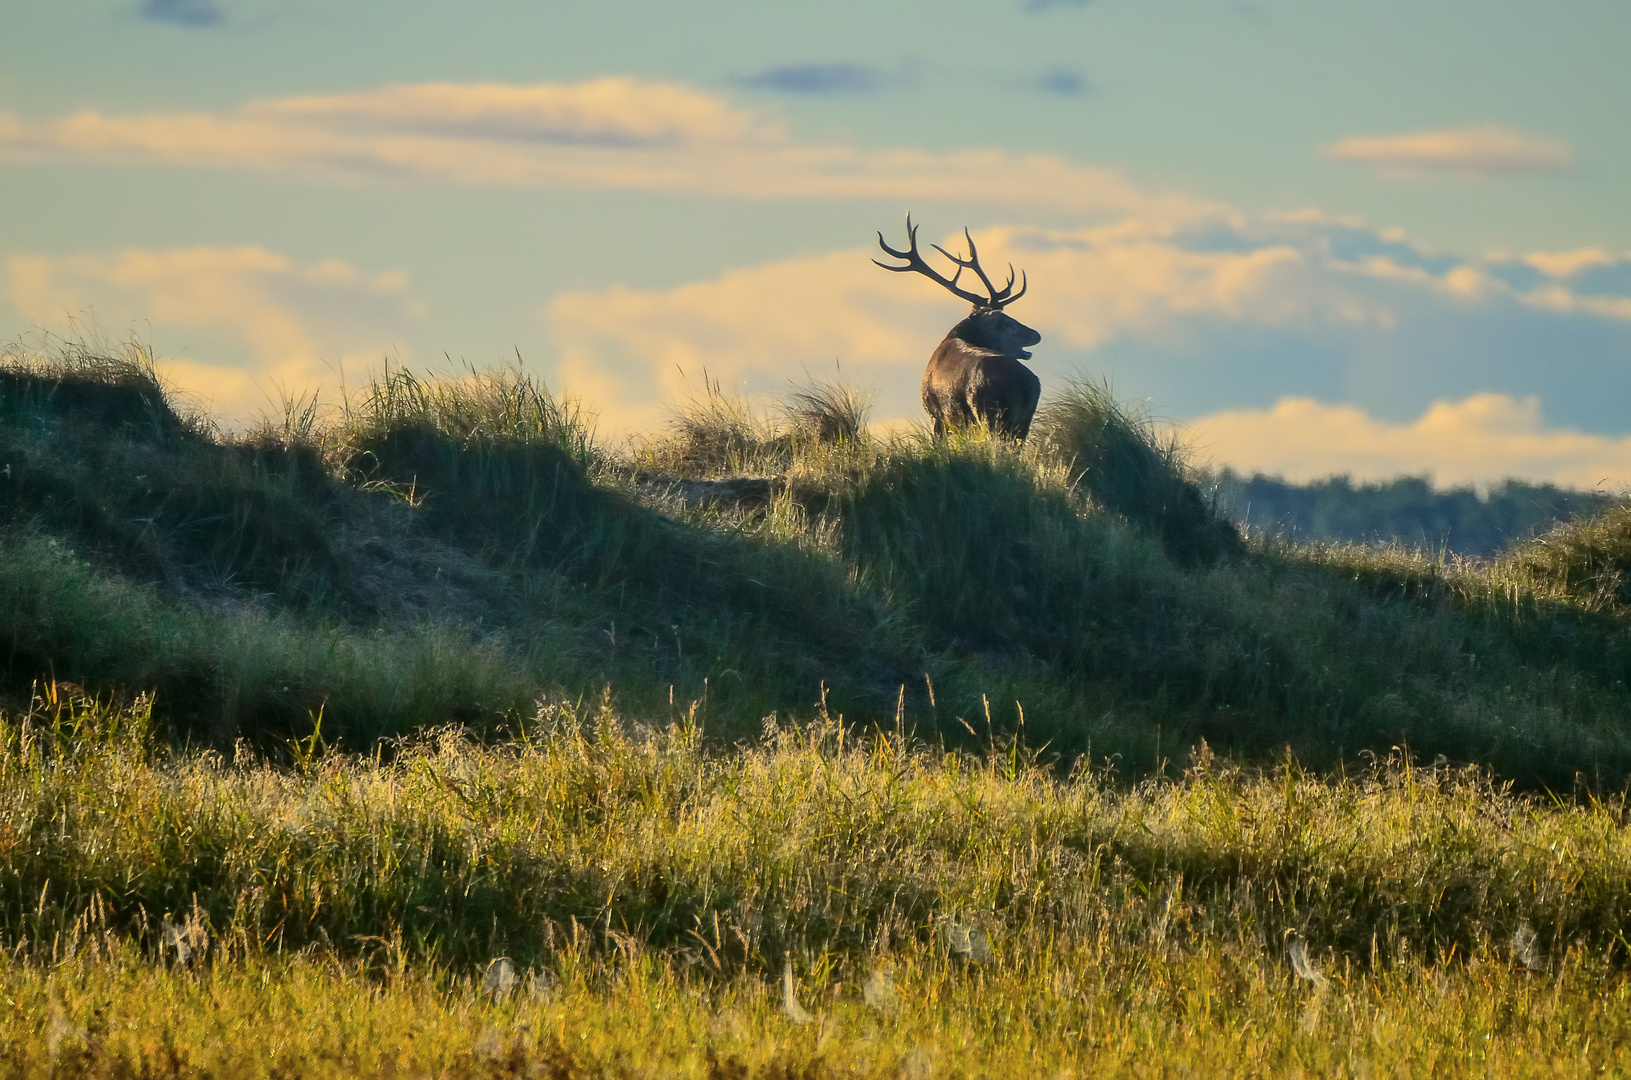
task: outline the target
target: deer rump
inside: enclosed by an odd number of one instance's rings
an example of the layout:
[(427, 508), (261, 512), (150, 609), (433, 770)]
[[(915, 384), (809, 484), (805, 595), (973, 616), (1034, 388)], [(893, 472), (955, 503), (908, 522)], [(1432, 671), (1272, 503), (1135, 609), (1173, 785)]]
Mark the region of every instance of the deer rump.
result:
[[(932, 354), (921, 382), (921, 402), (933, 421), (935, 435), (943, 435), (948, 427), (963, 428), (984, 424), (994, 436), (1023, 441), (1027, 438), (1042, 388), (1039, 377), (1020, 361), (1012, 342), (994, 341), (977, 322), (994, 316), (1012, 324), (1012, 329), (1025, 331), (1018, 344), (1036, 344), (1041, 335), (998, 311), (973, 315), (953, 328)], [(1012, 338), (1012, 333), (999, 336)]]

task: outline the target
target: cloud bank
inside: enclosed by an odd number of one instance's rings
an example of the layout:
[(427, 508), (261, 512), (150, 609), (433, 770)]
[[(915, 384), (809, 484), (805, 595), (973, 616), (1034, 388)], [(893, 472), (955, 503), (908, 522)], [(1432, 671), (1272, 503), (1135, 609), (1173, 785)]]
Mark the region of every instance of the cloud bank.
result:
[(1602, 487), (1615, 492), (1631, 487), (1631, 437), (1593, 435), (1567, 429), (1549, 428), (1543, 423), (1538, 398), (1515, 399), (1503, 394), (1477, 394), (1459, 402), (1436, 402), (1417, 421), (1401, 424), (1382, 421), (1351, 405), (1330, 405), (1304, 398), (1283, 398), (1270, 409), (1224, 411), (1188, 423), (1185, 434), (1195, 447), (1245, 473), (1259, 472), (1301, 482), (1346, 474), (1357, 480), (1383, 480), (1402, 475), (1428, 475), (1437, 486), (1482, 486), (1507, 477), (1591, 490)]
[(1386, 177), (1403, 178), (1433, 174), (1489, 177), (1522, 173), (1563, 171), (1574, 163), (1569, 146), (1492, 123), (1464, 128), (1439, 130), (1392, 136), (1371, 136), (1347, 138), (1327, 145), (1321, 152), (1326, 159), (1361, 164)]
[(5, 285), (9, 301), (26, 318), (39, 326), (55, 326), (89, 316), (98, 326), (147, 326), (162, 354), (177, 356), (165, 363), (165, 374), (229, 422), (247, 420), (276, 399), (278, 386), (299, 391), (319, 383), (332, 383), (342, 364), (373, 367), (422, 316), (401, 273), (368, 274), (338, 259), (303, 265), (262, 247), (247, 246), (156, 250), (131, 249), (108, 254), (55, 257), (20, 255), (7, 260)]
[[(1631, 255), (1591, 249), (1466, 260), (1420, 249), (1401, 237), (1313, 214), (1215, 219), (1184, 228), (1135, 221), (1074, 231), (995, 226), (975, 233), (986, 264), (1016, 263), (1033, 284), (1013, 313), (1044, 334), (1034, 362), (1048, 394), (1072, 377), (1108, 377), (1121, 397), (1146, 398), (1157, 417), (1179, 417), (1203, 460), (1303, 479), (1345, 472), (1365, 479), (1426, 472), (1442, 484), (1488, 483), (1509, 475), (1586, 487), (1631, 485), (1631, 423), (1622, 413), (1631, 390)], [(861, 247), (739, 269), (672, 289), (576, 291), (555, 297), (539, 311), (558, 358), (547, 379), (600, 414), (605, 436), (656, 430), (670, 404), (700, 390), (703, 376), (749, 394), (771, 394), (811, 377), (837, 377), (875, 393), (877, 418), (886, 425), (921, 422), (916, 389), (927, 354), (967, 307), (924, 279), (884, 274)], [(0, 267), (0, 288), (26, 320), (47, 327), (88, 312), (100, 327), (135, 324), (169, 362), (169, 375), (230, 421), (250, 419), (284, 388), (334, 387), (342, 364), (357, 378), (387, 356), (411, 363), (425, 335), (424, 313), (401, 274), (367, 272), (338, 259), (307, 263), (254, 246), (122, 251), (61, 257), (18, 255)], [(955, 249), (959, 235), (926, 236)]]
[[(1517, 475), (1590, 486), (1607, 477), (1631, 483), (1620, 440), (1607, 434), (1631, 428), (1620, 404), (1631, 396), (1631, 257), (1598, 252), (1547, 253), (1469, 261), (1420, 249), (1403, 238), (1313, 213), (1254, 218), (1220, 218), (1181, 229), (1139, 221), (1075, 230), (993, 227), (975, 234), (987, 266), (1012, 261), (1027, 271), (1032, 289), (1012, 313), (1044, 334), (1033, 363), (1048, 390), (1075, 375), (1107, 376), (1124, 397), (1148, 397), (1159, 416), (1190, 417), (1204, 451), (1221, 463), (1306, 477), (1346, 471), (1369, 475), (1431, 471), (1447, 484)], [(773, 392), (810, 374), (831, 375), (836, 360), (846, 380), (875, 390), (881, 420), (917, 420), (917, 383), (930, 350), (967, 307), (924, 279), (883, 274), (870, 264), (871, 249), (855, 249), (743, 269), (671, 290), (577, 292), (555, 298), (543, 316), (560, 349), (562, 384), (602, 409), (607, 433), (650, 429), (670, 403), (699, 387), (701, 374), (751, 394)], [(939, 238), (954, 251), (960, 237)]]
[(0, 160), (91, 162), (297, 171), (352, 182), (395, 180), (494, 186), (640, 190), (751, 198), (942, 200), (1060, 210), (1087, 215), (1185, 219), (1217, 209), (1194, 199), (1143, 191), (1112, 170), (1083, 165), (1055, 155), (979, 150), (940, 152), (797, 142), (772, 116), (681, 84), (608, 77), (582, 83), (502, 84), (423, 84), (336, 95), (312, 95), (253, 102), (227, 112), (108, 114), (92, 111), (38, 122), (0, 113)]

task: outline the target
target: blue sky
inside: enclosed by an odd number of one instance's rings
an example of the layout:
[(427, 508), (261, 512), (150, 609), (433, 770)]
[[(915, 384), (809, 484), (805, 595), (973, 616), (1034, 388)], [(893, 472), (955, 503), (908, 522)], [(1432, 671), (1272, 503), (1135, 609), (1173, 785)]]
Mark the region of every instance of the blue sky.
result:
[(1621, 2), (1250, 3), (1204, 0), (1013, 0), (1001, 3), (373, 4), (292, 0), (112, 0), (0, 9), (0, 38), (10, 43), (0, 99), (0, 340), (67, 332), (142, 336), (165, 358), (172, 377), (230, 419), (250, 416), (278, 391), (358, 379), (387, 355), (414, 366), (501, 363), (514, 357), (597, 410), (607, 437), (660, 425), (664, 406), (711, 374), (755, 394), (834, 369), (875, 392), (880, 419), (914, 419), (920, 365), (962, 306), (927, 282), (884, 274), (867, 261), (876, 229), (899, 242), (908, 208), (942, 242), (970, 225), (988, 261), (1025, 267), (1034, 287), (1012, 311), (1044, 334), (1034, 361), (1046, 387), (1073, 373), (1109, 377), (1118, 392), (1183, 425), (1205, 459), (1291, 475), (1429, 473), (1443, 483), (1488, 482), (1506, 474), (1620, 488), (1631, 476), (1631, 144), (1622, 131), (1631, 97), (1631, 7)]

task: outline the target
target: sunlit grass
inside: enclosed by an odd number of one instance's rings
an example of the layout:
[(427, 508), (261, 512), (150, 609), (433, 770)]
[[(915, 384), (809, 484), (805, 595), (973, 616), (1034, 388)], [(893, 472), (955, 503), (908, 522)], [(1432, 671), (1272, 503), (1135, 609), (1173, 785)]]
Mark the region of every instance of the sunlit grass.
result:
[(1619, 803), (1545, 801), (1510, 793), (1475, 772), (1383, 762), (1361, 777), (1319, 780), (1288, 764), (1269, 772), (1240, 771), (1201, 754), (1183, 778), (1125, 787), (1087, 769), (1061, 778), (1010, 745), (971, 755), (907, 742), (894, 732), (843, 735), (835, 723), (773, 730), (733, 754), (706, 753), (686, 717), (656, 730), (601, 713), (544, 708), (517, 743), (483, 747), (449, 731), (374, 757), (325, 754), (317, 738), (291, 749), (290, 765), (170, 750), (152, 740), (143, 708), (109, 710), (60, 690), (0, 727), (0, 930), (9, 946), (0, 979), (14, 1015), (0, 1042), (14, 1074), (301, 1075), (470, 1074), (731, 1075), (777, 1068), (812, 1075), (1287, 1074), (1509, 1075), (1622, 1067), (1631, 1021), (1622, 929), (1631, 910), (1631, 841)]
[(87, 948), (50, 964), (0, 960), (0, 986), (15, 1010), (0, 1043), (11, 1076), (107, 1075), (288, 1077), (423, 1075), (466, 1076), (1183, 1076), (1583, 1076), (1624, 1071), (1631, 999), (1625, 980), (1576, 966), (1553, 977), (1536, 977), (1493, 961), (1442, 968), (1404, 963), (1377, 975), (1336, 976), (1320, 991), (1293, 982), (1276, 958), (1216, 945), (1180, 952), (1147, 946), (1109, 950), (1086, 944), (1027, 963), (972, 971), (929, 955), (896, 957), (897, 1005), (885, 1012), (867, 1005), (849, 973), (830, 971), (801, 980), (811, 1012), (802, 1024), (784, 1014), (780, 995), (758, 977), (712, 980), (674, 959), (630, 950), (623, 957), (570, 964), (567, 975), (524, 979), (506, 996), (487, 995), (473, 978), (310, 957), (233, 959), (189, 969), (155, 966), (127, 949)]

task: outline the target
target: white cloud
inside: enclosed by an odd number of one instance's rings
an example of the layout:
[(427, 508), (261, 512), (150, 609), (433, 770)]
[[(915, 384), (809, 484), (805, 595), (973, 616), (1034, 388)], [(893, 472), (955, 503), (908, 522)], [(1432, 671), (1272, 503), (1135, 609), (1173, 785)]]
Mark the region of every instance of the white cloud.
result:
[(1352, 137), (1329, 144), (1322, 151), (1325, 158), (1368, 166), (1383, 175), (1397, 177), (1436, 174), (1495, 176), (1529, 172), (1561, 171), (1572, 165), (1572, 152), (1566, 144), (1517, 131), (1500, 125), (1486, 124), (1463, 128), (1427, 131), (1401, 135)]
[(19, 255), (8, 260), (7, 298), (26, 320), (51, 331), (87, 316), (101, 327), (145, 325), (163, 352), (185, 342), (179, 356), (165, 361), (165, 373), (219, 416), (233, 422), (249, 419), (275, 399), (279, 386), (298, 391), (332, 380), (341, 364), (372, 368), (420, 315), (400, 273), (368, 274), (343, 261), (329, 260), (304, 265), (261, 247), (142, 250), (62, 257)]
[(390, 86), (373, 91), (333, 95), (310, 95), (252, 103), (239, 110), (243, 116), (307, 123), (327, 129), (364, 135), (393, 133), (496, 142), (618, 147), (775, 144), (785, 139), (781, 127), (757, 111), (744, 109), (680, 84), (642, 82), (625, 78), (605, 78), (578, 84), (423, 84)]
[(1196, 199), (1143, 191), (1112, 170), (1083, 165), (1058, 156), (975, 150), (938, 153), (902, 148), (871, 149), (845, 144), (800, 144), (770, 116), (684, 85), (606, 78), (575, 84), (420, 84), (352, 94), (305, 96), (256, 102), (225, 112), (114, 114), (87, 112), (56, 120), (28, 121), (0, 113), (0, 159), (71, 160), (306, 171), (353, 181), (399, 178), (475, 185), (647, 190), (752, 198), (876, 198), (906, 201), (950, 200), (1179, 221), (1214, 209)]
[(1185, 426), (1185, 437), (1206, 457), (1246, 473), (1260, 472), (1302, 482), (1346, 474), (1357, 480), (1380, 480), (1402, 475), (1429, 475), (1438, 486), (1484, 485), (1508, 477), (1586, 489), (1623, 490), (1631, 486), (1631, 437), (1595, 435), (1544, 425), (1538, 399), (1485, 393), (1456, 402), (1436, 402), (1414, 423), (1392, 423), (1375, 418), (1356, 406), (1324, 404), (1307, 398), (1283, 398), (1271, 408), (1223, 411), (1196, 419)]

